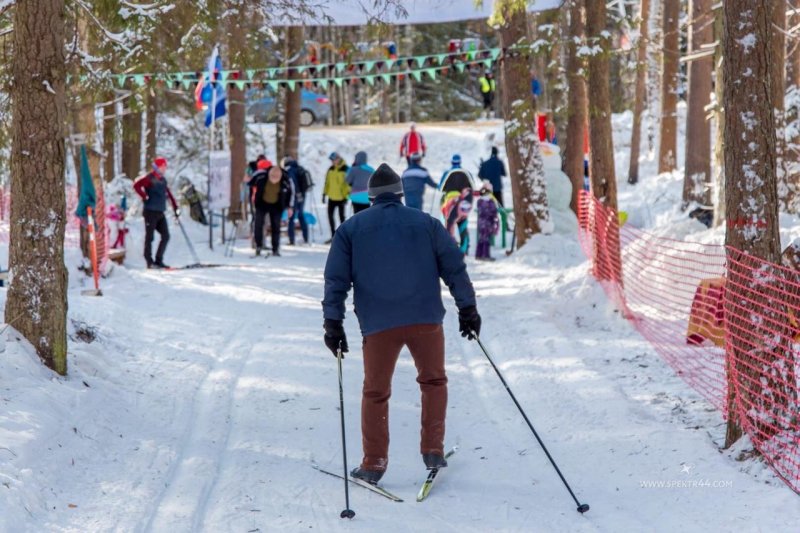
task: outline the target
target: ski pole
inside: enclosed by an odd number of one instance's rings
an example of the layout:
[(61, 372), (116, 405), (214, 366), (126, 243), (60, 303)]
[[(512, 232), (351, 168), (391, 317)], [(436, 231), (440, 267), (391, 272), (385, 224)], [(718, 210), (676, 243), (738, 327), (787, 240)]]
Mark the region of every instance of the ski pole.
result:
[(584, 503), (580, 503), (563, 475), (533, 426), (522, 407), (509, 387), (499, 369), (496, 365), (475, 331), (470, 331), (478, 343), (481, 349), (495, 371), (523, 417), (541, 447), (553, 466), (572, 498), (578, 506), (577, 511), (581, 513), (587, 512), (590, 508), (588, 504)]
[(176, 214), (175, 218), (180, 228), (196, 264), (200, 264), (200, 261), (193, 246), (183, 225), (179, 217)]
[(340, 514), (340, 518), (347, 518), (351, 519), (355, 516), (355, 512), (350, 509), (349, 498), (349, 474), (347, 464), (345, 429), (345, 422), (343, 394), (342, 363), (342, 351), (341, 344), (337, 352), (338, 376), (340, 403), (341, 427), (342, 442), (343, 456), (344, 480), (346, 507)]

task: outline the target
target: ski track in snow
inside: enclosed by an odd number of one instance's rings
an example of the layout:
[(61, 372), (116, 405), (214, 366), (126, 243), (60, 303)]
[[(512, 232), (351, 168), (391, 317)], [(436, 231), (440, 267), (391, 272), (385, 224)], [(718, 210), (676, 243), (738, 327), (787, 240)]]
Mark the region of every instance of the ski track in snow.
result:
[[(88, 279), (70, 275), (70, 317), (98, 327), (98, 338), (93, 344), (70, 343), (70, 377), (55, 380), (7, 334), (0, 336), (0, 402), (10, 414), (0, 416), (0, 531), (237, 531), (399, 531), (508, 532), (789, 531), (800, 521), (799, 498), (758, 461), (737, 462), (717, 450), (723, 428), (721, 416), (684, 384), (616, 312), (589, 273), (574, 236), (539, 237), (509, 259), (496, 249), (497, 263), (468, 262), (483, 319), (483, 341), (581, 502), (593, 507), (582, 517), (477, 344), (460, 338), (453, 300), (445, 296), (445, 325), (449, 395), (446, 446), (461, 445), (424, 504), (413, 501), (426, 474), (418, 450), (420, 398), (413, 361), (403, 350), (395, 373), (390, 414), (390, 465), (381, 484), (406, 500), (398, 504), (355, 486), (350, 489), (353, 522), (338, 518), (344, 506), (343, 482), (313, 470), (311, 462), (338, 473), (342, 468), (336, 361), (322, 343), (321, 305), (326, 246), (284, 247), (282, 258), (252, 259), (242, 241), (231, 260), (202, 246), (208, 230), (189, 222), (187, 228), (203, 261), (229, 263), (224, 268), (155, 272), (142, 269), (140, 219), (131, 221), (128, 265), (103, 281), (103, 298), (87, 298), (77, 295)], [(363, 374), (357, 322), (349, 305), (346, 326), (351, 351), (343, 362), (348, 462), (351, 469), (360, 461), (360, 393)], [(478, 157), (494, 124), (484, 129), (425, 127), (429, 145), (472, 142), (475, 149), (459, 148), (462, 154)], [(726, 488), (641, 488), (642, 481), (730, 480)], [(357, 127), (344, 136), (383, 146), (400, 131), (376, 130), (368, 141)], [(175, 227), (167, 258), (177, 265), (191, 260)], [(657, 198), (669, 184), (662, 180), (642, 185), (644, 194)], [(321, 160), (340, 140), (318, 142)], [(641, 219), (652, 214), (631, 209)]]

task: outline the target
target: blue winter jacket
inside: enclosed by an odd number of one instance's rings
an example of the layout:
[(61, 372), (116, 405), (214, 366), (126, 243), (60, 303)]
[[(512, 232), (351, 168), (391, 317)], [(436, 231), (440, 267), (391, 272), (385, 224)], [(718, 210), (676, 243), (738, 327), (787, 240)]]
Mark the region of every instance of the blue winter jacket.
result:
[(356, 153), (353, 164), (347, 174), (346, 179), (347, 183), (351, 186), (350, 198), (353, 203), (360, 204), (369, 204), (368, 187), (368, 183), (369, 179), (374, 172), (373, 168), (367, 164), (367, 155), (365, 151), (361, 151)]
[(398, 327), (417, 324), (441, 324), (445, 313), (441, 293), (440, 278), (446, 283), (459, 309), (476, 304), (474, 289), (467, 273), (462, 253), (441, 223), (424, 212), (404, 206), (397, 194), (385, 193), (376, 198), (372, 207), (355, 215), (344, 222), (335, 233), (326, 264), (323, 309), (324, 319), (343, 320), (345, 316), (345, 302), (349, 290), (353, 286), (355, 312), (364, 336)]
[(502, 181), (502, 177), (506, 175), (505, 167), (503, 162), (498, 157), (493, 155), (487, 160), (482, 163), (479, 169), (478, 177), (482, 180), (485, 179), (491, 183), (493, 191), (496, 194), (503, 190)]
[(423, 206), (423, 200), (424, 190), (426, 185), (437, 188), (437, 184), (432, 179), (428, 171), (423, 167), (413, 161), (401, 175), (406, 206), (421, 210)]

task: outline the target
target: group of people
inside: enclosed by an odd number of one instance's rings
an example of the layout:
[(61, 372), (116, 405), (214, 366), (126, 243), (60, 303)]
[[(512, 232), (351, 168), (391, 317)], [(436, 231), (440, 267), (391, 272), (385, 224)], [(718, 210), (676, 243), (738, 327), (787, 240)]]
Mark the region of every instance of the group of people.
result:
[[(298, 222), (304, 242), (309, 242), (309, 226), (304, 213), (306, 197), (313, 184), (310, 173), (291, 156), (284, 157), (278, 166), (262, 154), (248, 164), (244, 182), (247, 186), (247, 198), (252, 214), (251, 226), (255, 254), (260, 256), (266, 248), (264, 242), (265, 224), (269, 223), (271, 255), (280, 256), (280, 233), (283, 214), (287, 215), (289, 245), (295, 245), (295, 229)], [(471, 176), (462, 167), (459, 153), (452, 156), (450, 169), (444, 172), (438, 183), (434, 181), (429, 172), (422, 164), (427, 148), (423, 137), (413, 122), (400, 143), (400, 157), (406, 157), (407, 167), (400, 178), (406, 207), (422, 210), (426, 186), (443, 192), (440, 206), (447, 230), (454, 238), (459, 237), (462, 254), (469, 252), (468, 216), (472, 209), (474, 192)], [(321, 202), (326, 203), (332, 238), (325, 242), (330, 245), (337, 230), (336, 214), (339, 226), (346, 220), (345, 209), (349, 201), (352, 205), (353, 213), (358, 214), (371, 205), (368, 189), (369, 180), (375, 171), (368, 163), (366, 151), (358, 151), (350, 166), (337, 151), (329, 154), (330, 166), (326, 173)], [(134, 189), (144, 203), (145, 234), (144, 257), (148, 268), (169, 268), (164, 262), (164, 254), (170, 236), (165, 213), (168, 201), (176, 217), (180, 215), (178, 204), (164, 177), (167, 166), (166, 158), (160, 157), (154, 160), (152, 170), (135, 181)], [(506, 175), (504, 163), (498, 158), (498, 149), (493, 146), (490, 158), (481, 162), (478, 175), (481, 182), (477, 204), (478, 223), (476, 259), (491, 259), (489, 242), (499, 229), (498, 214), (504, 204), (502, 178)], [(155, 234), (160, 234), (161, 238), (154, 257), (151, 249)], [(455, 187), (445, 187), (445, 183), (460, 184)], [(457, 173), (452, 181), (447, 178)]]

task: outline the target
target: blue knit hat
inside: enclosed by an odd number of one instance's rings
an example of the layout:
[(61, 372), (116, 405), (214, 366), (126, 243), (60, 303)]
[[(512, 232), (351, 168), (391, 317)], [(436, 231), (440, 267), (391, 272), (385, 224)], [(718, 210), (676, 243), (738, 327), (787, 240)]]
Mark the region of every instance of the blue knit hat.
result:
[(460, 165), (461, 163), (461, 156), (458, 154), (454, 154), (451, 159), (451, 164), (456, 165)]

